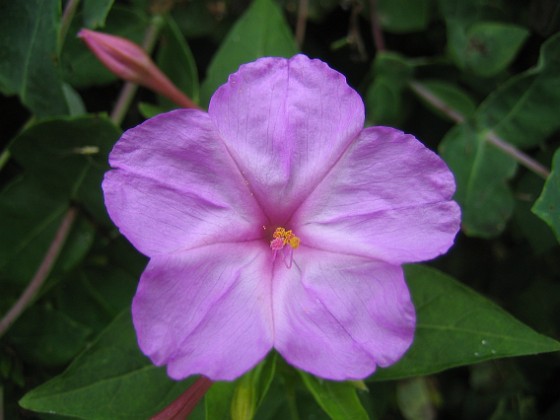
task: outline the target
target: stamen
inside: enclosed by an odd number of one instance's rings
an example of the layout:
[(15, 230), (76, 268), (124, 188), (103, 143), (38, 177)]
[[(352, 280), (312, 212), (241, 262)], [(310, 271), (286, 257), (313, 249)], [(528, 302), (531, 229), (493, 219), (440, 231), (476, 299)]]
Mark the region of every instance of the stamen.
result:
[[(292, 230), (287, 230), (282, 227), (277, 227), (272, 236), (273, 238), (270, 243), (270, 246), (273, 251), (273, 261), (275, 260), (276, 256), (279, 251), (283, 250), (284, 261), (287, 268), (291, 268), (293, 260), (293, 250), (299, 247), (301, 241), (300, 238), (295, 235)], [(284, 248), (287, 245), (291, 248), (288, 250)], [(287, 251), (290, 255), (285, 255)]]

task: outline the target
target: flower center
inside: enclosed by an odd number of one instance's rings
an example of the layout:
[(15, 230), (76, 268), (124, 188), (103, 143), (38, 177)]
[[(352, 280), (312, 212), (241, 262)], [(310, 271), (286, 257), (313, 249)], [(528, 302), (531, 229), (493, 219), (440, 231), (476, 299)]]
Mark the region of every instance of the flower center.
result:
[[(278, 253), (283, 250), (283, 256), (287, 267), (291, 268), (293, 260), (293, 250), (298, 248), (300, 244), (300, 238), (295, 235), (292, 230), (287, 230), (282, 227), (277, 227), (272, 236), (272, 239), (270, 243), (270, 246), (273, 252), (273, 262), (276, 257)], [(289, 255), (285, 255), (288, 249)], [(284, 247), (289, 246), (289, 249)]]

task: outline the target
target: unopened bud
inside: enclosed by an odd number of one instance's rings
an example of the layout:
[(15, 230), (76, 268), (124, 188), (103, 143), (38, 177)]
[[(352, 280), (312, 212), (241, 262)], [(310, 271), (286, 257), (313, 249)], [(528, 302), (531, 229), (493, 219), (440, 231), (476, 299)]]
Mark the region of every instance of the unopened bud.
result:
[(101, 62), (107, 68), (114, 74), (123, 79), (148, 88), (166, 97), (181, 107), (190, 108), (199, 108), (196, 104), (175, 86), (161, 71), (143, 49), (127, 39), (120, 37), (86, 29), (82, 29), (78, 35)]

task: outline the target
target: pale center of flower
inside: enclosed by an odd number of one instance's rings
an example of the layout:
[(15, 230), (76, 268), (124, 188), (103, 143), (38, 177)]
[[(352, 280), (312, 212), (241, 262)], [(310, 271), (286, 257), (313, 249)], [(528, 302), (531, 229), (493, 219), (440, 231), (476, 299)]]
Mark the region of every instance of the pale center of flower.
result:
[(278, 254), (281, 250), (287, 267), (291, 268), (293, 260), (293, 250), (298, 248), (300, 244), (300, 238), (295, 235), (292, 230), (288, 230), (282, 227), (277, 227), (272, 236), (272, 240), (270, 242), (270, 247), (273, 252), (273, 262)]

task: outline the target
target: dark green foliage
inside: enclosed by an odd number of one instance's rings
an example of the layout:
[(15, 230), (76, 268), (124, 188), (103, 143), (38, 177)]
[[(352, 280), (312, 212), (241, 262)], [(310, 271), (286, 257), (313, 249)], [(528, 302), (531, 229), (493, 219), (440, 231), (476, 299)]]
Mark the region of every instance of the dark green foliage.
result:
[[(77, 210), (77, 217), (51, 271), (25, 311), (0, 339), (0, 418), (142, 419), (163, 409), (194, 382), (195, 377), (176, 383), (140, 353), (130, 318), (130, 304), (146, 262), (114, 228), (104, 207), (100, 184), (108, 167), (107, 156), (122, 131), (108, 116), (123, 84), (100, 64), (75, 34), (84, 26), (142, 42), (148, 28), (159, 29), (153, 56), (159, 67), (182, 91), (205, 108), (213, 92), (242, 64), (266, 55), (291, 56), (299, 51), (321, 59), (344, 74), (365, 100), (368, 123), (391, 125), (414, 134), (442, 156), (457, 178), (456, 199), (462, 207), (462, 230), (452, 251), (430, 265), (411, 265), (404, 269), (419, 319), (414, 344), (402, 360), (362, 381), (328, 382), (293, 369), (274, 352), (235, 382), (215, 383), (192, 415), (192, 419), (381, 418), (420, 418), (505, 419), (560, 418), (560, 351), (560, 185), (560, 6), (553, 0), (377, 0), (377, 15), (387, 50), (375, 51), (369, 1), (310, 0), (306, 37), (299, 48), (294, 38), (299, 2), (294, 0), (213, 1), (117, 0), (82, 0), (72, 21), (65, 22), (61, 9), (70, 2), (55, 0), (0, 0), (0, 88), (5, 140), (0, 156), (0, 319), (15, 303), (36, 272), (69, 208)], [(125, 128), (177, 105), (142, 88), (125, 118)], [(536, 175), (519, 162), (519, 152), (546, 167)]]

